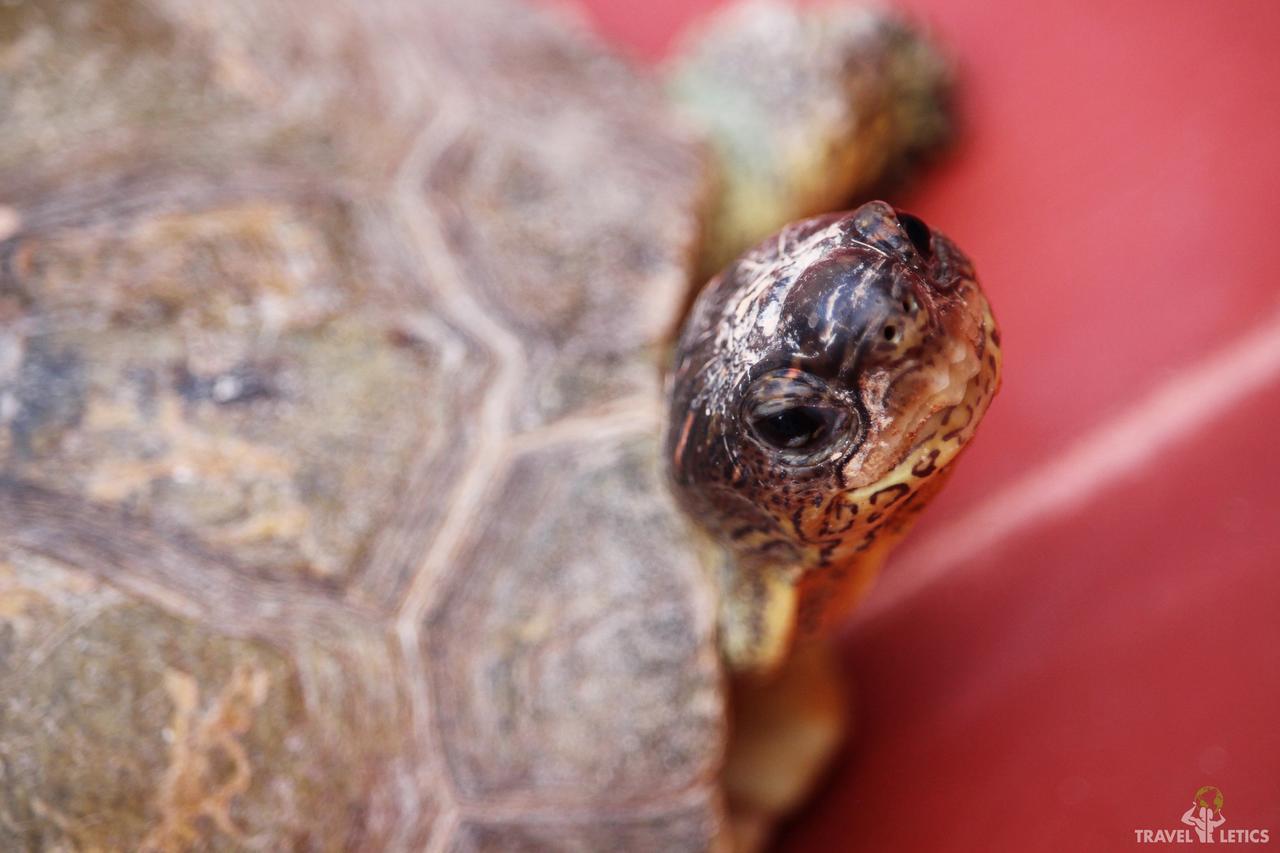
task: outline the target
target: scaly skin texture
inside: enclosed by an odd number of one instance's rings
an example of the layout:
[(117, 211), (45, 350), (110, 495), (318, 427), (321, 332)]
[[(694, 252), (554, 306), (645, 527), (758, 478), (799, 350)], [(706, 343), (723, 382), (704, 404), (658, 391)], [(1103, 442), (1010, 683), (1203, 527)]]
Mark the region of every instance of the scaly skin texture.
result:
[[(816, 637), (853, 605), (887, 552), (941, 485), (999, 387), (999, 331), (968, 260), (947, 238), (882, 202), (871, 202), (848, 214), (823, 216), (787, 227), (730, 265), (701, 295), (679, 341), (672, 387), (666, 447), (679, 494), (690, 514), (728, 548), (722, 604), (722, 640), (731, 668), (768, 673), (782, 662), (794, 638)], [(805, 431), (817, 424), (822, 432), (805, 438)]]
[(807, 9), (772, 0), (748, 0), (725, 6), (682, 40), (682, 48), (666, 67), (672, 98), (705, 130), (712, 150), (716, 186), (701, 259), (702, 278), (708, 278), (740, 253), (787, 222), (836, 209), (887, 180), (901, 176), (905, 167), (941, 143), (949, 135), (949, 115), (941, 108), (950, 87), (950, 70), (932, 46), (902, 20), (876, 8), (836, 2)]

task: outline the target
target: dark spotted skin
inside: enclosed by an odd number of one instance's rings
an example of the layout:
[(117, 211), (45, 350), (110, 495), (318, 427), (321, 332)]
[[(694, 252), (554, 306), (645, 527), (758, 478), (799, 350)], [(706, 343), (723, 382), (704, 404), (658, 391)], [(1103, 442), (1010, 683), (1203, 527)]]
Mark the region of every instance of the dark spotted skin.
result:
[(760, 600), (728, 602), (748, 614), (771, 607), (762, 577), (780, 579), (799, 590), (794, 613), (801, 634), (814, 633), (853, 603), (888, 550), (941, 485), (959, 451), (966, 445), (998, 386), (1000, 359), (994, 320), (967, 258), (944, 236), (882, 202), (871, 202), (849, 213), (824, 216), (794, 224), (739, 258), (704, 289), (681, 335), (671, 385), (667, 450), (672, 476), (684, 508), (731, 552), (728, 595)]

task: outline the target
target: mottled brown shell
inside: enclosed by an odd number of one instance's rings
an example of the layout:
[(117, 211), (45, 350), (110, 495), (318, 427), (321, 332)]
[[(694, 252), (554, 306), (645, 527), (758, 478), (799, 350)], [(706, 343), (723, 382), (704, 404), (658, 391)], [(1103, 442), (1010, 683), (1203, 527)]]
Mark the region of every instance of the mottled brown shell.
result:
[(693, 146), (673, 128), (654, 89), (562, 23), (507, 2), (45, 0), (0, 5), (0, 740), (0, 849), (704, 849), (720, 828), (714, 777), (725, 738), (711, 591), (659, 472), (657, 346), (683, 304), (704, 171)]

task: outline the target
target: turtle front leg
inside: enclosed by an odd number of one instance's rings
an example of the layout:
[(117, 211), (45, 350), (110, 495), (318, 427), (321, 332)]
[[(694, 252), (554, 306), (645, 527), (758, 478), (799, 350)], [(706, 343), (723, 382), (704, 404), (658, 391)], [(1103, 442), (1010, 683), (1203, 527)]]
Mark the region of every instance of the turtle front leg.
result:
[(736, 853), (752, 853), (766, 847), (779, 820), (797, 809), (809, 797), (847, 735), (851, 724), (851, 698), (841, 677), (830, 642), (822, 639), (795, 650), (778, 671), (766, 678), (753, 675), (733, 675), (731, 695), (731, 732), (723, 779), (731, 822), (732, 848)]

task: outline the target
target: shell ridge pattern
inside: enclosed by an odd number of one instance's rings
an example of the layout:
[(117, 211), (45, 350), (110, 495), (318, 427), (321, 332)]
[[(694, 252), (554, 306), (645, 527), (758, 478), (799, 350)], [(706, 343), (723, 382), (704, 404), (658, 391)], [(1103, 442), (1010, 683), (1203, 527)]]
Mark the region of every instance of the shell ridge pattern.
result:
[[(493, 359), (487, 387), (469, 431), (474, 439), (461, 468), (464, 473), (444, 497), (434, 495), (449, 506), (426, 552), (421, 558), (399, 608), (395, 628), (406, 674), (415, 683), (410, 704), (416, 728), (426, 738), (425, 753), (445, 755), (431, 697), (435, 695), (420, 636), (424, 618), (448, 588), (453, 560), (513, 454), (551, 444), (585, 439), (593, 442), (654, 429), (656, 416), (651, 405), (639, 406), (637, 400), (622, 400), (600, 411), (568, 416), (516, 434), (511, 425), (517, 392), (529, 373), (521, 340), (464, 285), (458, 258), (446, 239), (444, 227), (423, 188), (427, 174), (455, 143), (466, 138), (473, 126), (467, 104), (456, 98), (442, 100), (433, 116), (427, 120), (392, 182), (392, 208), (409, 229), (427, 275), (423, 284), (438, 298), (437, 309)], [(449, 772), (439, 776), (451, 800), (444, 805), (438, 838), (449, 837), (448, 826), (460, 819), (462, 798)], [(512, 816), (538, 812), (533, 805), (513, 805)], [(494, 804), (484, 803), (486, 815)]]
[[(521, 375), (520, 345), (512, 333), (478, 306), (461, 284), (461, 275), (439, 223), (422, 190), (424, 176), (452, 142), (464, 136), (468, 126), (466, 108), (460, 102), (444, 100), (436, 114), (428, 119), (395, 175), (392, 188), (392, 205), (413, 236), (432, 291), (440, 298), (439, 310), (495, 358), (488, 391), (480, 402), (474, 433), (476, 437), (462, 475), (445, 497), (448, 508), (425, 555), (420, 560), (401, 603), (395, 626), (405, 677), (412, 682), (409, 704), (415, 732), (426, 741), (422, 745), (424, 755), (443, 755), (442, 739), (433, 710), (430, 668), (421, 649), (420, 627), (423, 616), (445, 585), (444, 578), (450, 559), (484, 498), (487, 487), (500, 469), (502, 450), (508, 438), (510, 399)], [(446, 798), (432, 834), (432, 847), (453, 835), (449, 829), (459, 821), (458, 792), (449, 772), (435, 774)]]
[[(468, 49), (494, 50), (476, 34), (519, 12), (512, 3), (479, 4), (474, 15), (432, 0), (415, 7), (395, 2), (308, 7), (302, 2), (208, 7), (185, 0), (159, 0), (153, 4), (206, 60), (213, 80), (235, 92), (237, 112), (224, 115), (230, 133), (286, 128), (314, 145), (246, 169), (237, 150), (212, 144), (198, 154), (218, 169), (184, 171), (184, 160), (148, 159), (139, 166), (163, 178), (145, 185), (126, 173), (62, 197), (9, 226), (0, 205), (0, 236), (106, 225), (173, 212), (195, 219), (227, 203), (280, 203), (263, 215), (268, 224), (294, 215), (293, 205), (339, 197), (342, 226), (361, 236), (334, 249), (365, 246), (366, 230), (387, 243), (358, 257), (362, 287), (389, 287), (382, 317), (395, 319), (389, 346), (447, 361), (433, 350), (453, 346), (459, 367), (444, 373), (455, 387), (438, 399), (412, 393), (409, 406), (435, 406), (446, 427), (407, 443), (389, 489), (402, 509), (381, 515), (351, 548), (349, 581), (269, 576), (253, 556), (240, 557), (202, 539), (199, 525), (153, 520), (144, 514), (0, 475), (0, 540), (53, 562), (88, 568), (122, 597), (155, 608), (156, 634), (198, 624), (199, 637), (251, 638), (264, 659), (279, 652), (280, 666), (250, 683), (253, 712), (274, 713), (294, 702), (318, 727), (349, 713), (350, 696), (384, 698), (388, 717), (351, 712), (361, 742), (319, 728), (314, 746), (334, 746), (315, 766), (359, 768), (342, 784), (374, 786), (349, 845), (384, 844), (386, 849), (454, 849), (467, 828), (491, 819), (551, 825), (558, 805), (539, 793), (493, 801), (470, 798), (449, 763), (438, 677), (432, 669), (428, 619), (457, 585), (461, 547), (499, 506), (494, 493), (519, 456), (545, 451), (609, 451), (631, 436), (656, 434), (657, 368), (613, 397), (583, 393), (587, 402), (523, 429), (516, 413), (545, 363), (582, 343), (581, 329), (536, 338), (503, 300), (507, 292), (476, 285), (476, 259), (453, 230), (454, 218), (483, 217), (434, 181), (435, 170), (468, 176), (448, 158), (468, 146), (492, 144), (487, 87), (509, 83), (509, 69), (495, 64), (494, 80), (470, 79)], [(573, 820), (647, 818), (682, 810), (717, 812), (705, 775), (638, 800), (575, 803)], [(610, 241), (617, 265), (675, 292), (687, 271), (668, 232), (657, 231), (654, 257)], [(691, 619), (671, 645), (697, 640), (700, 671), (713, 671), (710, 627)], [(401, 534), (397, 526), (413, 507), (438, 513), (422, 538)], [(685, 595), (709, 595), (681, 565), (668, 570)], [(625, 332), (636, 323), (628, 312), (598, 310)], [(41, 648), (46, 656), (67, 654), (65, 637), (50, 636)], [(684, 161), (654, 163), (660, 174), (683, 180)], [(431, 463), (440, 446), (454, 458), (439, 478)], [(168, 703), (190, 706), (191, 690), (184, 680)], [(647, 369), (634, 353), (654, 342), (648, 337), (620, 354)], [(343, 807), (335, 786), (324, 795), (336, 815)], [(701, 598), (686, 609), (704, 617), (714, 608)], [(387, 755), (372, 750), (366, 739), (385, 738)], [(572, 269), (589, 297), (595, 280)], [(329, 236), (325, 219), (313, 225), (317, 241)], [(520, 268), (498, 271), (523, 287)], [(255, 764), (255, 779), (270, 779), (271, 770)], [(154, 144), (162, 155), (173, 147), (166, 136)], [(418, 310), (438, 325), (420, 328)], [(587, 60), (576, 52), (567, 56), (576, 66)], [(33, 194), (51, 190), (32, 180)], [(689, 231), (682, 219), (668, 229)], [(7, 248), (0, 243), (0, 276)], [(270, 50), (258, 37), (272, 35)]]
[(299, 583), (257, 577), (223, 552), (214, 553), (157, 524), (137, 522), (107, 508), (7, 478), (0, 478), (0, 536), (8, 543), (67, 564), (89, 567), (111, 584), (135, 594), (165, 610), (248, 636), (279, 638), (281, 621), (323, 637), (328, 629), (354, 620), (373, 627), (377, 614)]
[(482, 812), (484, 822), (500, 823), (504, 821), (535, 822), (545, 820), (554, 824), (615, 819), (624, 820), (666, 817), (683, 809), (704, 805), (708, 797), (706, 789), (695, 782), (680, 790), (656, 793), (650, 800), (633, 800), (610, 806), (596, 804), (548, 803), (538, 802), (536, 797), (503, 800), (489, 799), (477, 802), (474, 806), (476, 811)]
[(514, 334), (481, 306), (463, 286), (461, 273), (436, 216), (422, 194), (421, 185), (434, 159), (467, 130), (465, 107), (447, 101), (438, 114), (427, 123), (395, 178), (394, 203), (422, 249), (421, 260), (428, 271), (432, 289), (441, 298), (441, 308), (456, 325), (471, 336), (494, 357), (496, 363), (473, 430), (478, 437), (463, 479), (454, 487), (449, 510), (417, 572), (399, 612), (401, 629), (416, 622), (430, 605), (430, 591), (440, 587), (435, 571), (447, 560), (482, 498), (484, 489), (500, 466), (510, 435), (510, 411), (516, 388), (525, 373), (521, 357), (524, 348)]

